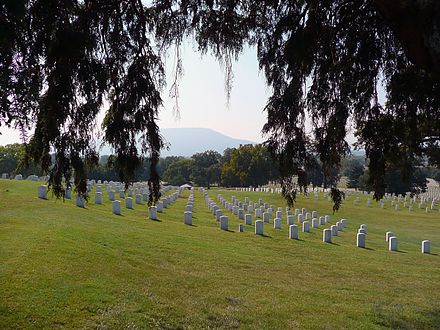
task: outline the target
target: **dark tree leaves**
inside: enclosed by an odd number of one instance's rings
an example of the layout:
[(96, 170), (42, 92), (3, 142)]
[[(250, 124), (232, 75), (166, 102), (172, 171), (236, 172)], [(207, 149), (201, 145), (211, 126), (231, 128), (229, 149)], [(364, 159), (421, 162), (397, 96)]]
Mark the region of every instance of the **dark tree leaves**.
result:
[[(210, 52), (225, 65), (227, 96), (232, 85), (232, 60), (248, 45), (256, 45), (259, 64), (272, 93), (266, 105), (267, 121), (262, 130), (268, 138), (265, 144), (278, 163), (284, 195), (292, 205), (297, 192), (305, 189), (311, 160), (318, 156), (324, 173), (324, 186), (329, 187), (337, 209), (342, 197), (336, 188), (337, 176), (333, 175), (349, 150), (345, 138), (349, 129), (354, 129), (369, 159), (369, 175), (377, 200), (384, 194), (384, 177), (388, 169), (397, 167), (405, 178), (411, 177), (414, 160), (421, 157), (434, 167), (440, 164), (439, 56), (440, 6), (437, 1), (341, 0), (326, 1), (304, 0), (291, 1), (211, 0), (158, 0), (144, 3), (140, 0), (98, 0), (94, 1), (17, 0), (1, 2), (0, 10), (0, 124), (17, 126), (25, 137), (27, 128), (35, 124), (35, 133), (27, 147), (29, 160), (41, 161), (43, 169), (50, 172), (50, 183), (58, 196), (63, 192), (62, 177), (68, 182), (73, 177), (81, 194), (85, 192), (83, 182), (87, 176), (86, 157), (94, 152), (95, 120), (100, 108), (105, 107), (104, 138), (115, 150), (120, 177), (128, 185), (136, 167), (145, 155), (151, 159), (151, 199), (158, 198), (159, 182), (156, 167), (163, 144), (156, 122), (161, 101), (160, 93), (164, 84), (163, 56), (169, 47), (179, 47), (185, 38), (192, 38), (201, 54)], [(387, 103), (379, 102), (380, 85), (385, 87)], [(306, 118), (310, 119), (313, 128), (307, 129)], [(56, 152), (55, 161), (51, 162), (50, 152)], [(182, 72), (179, 60), (177, 72)]]

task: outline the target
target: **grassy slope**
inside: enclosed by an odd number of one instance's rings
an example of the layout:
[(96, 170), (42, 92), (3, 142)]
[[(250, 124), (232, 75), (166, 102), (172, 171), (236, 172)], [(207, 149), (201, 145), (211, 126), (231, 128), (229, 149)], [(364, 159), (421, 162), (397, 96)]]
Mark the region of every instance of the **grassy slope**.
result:
[[(440, 323), (440, 230), (440, 212), (431, 213), (383, 210), (374, 202), (372, 209), (352, 204), (353, 197), (347, 201), (339, 213), (331, 216), (333, 224), (338, 218), (347, 218), (348, 228), (330, 244), (322, 244), (322, 230), (313, 229), (310, 234), (300, 233), (300, 241), (288, 240), (285, 217), (282, 230), (274, 230), (271, 225), (265, 225), (265, 237), (255, 236), (251, 226), (245, 226), (244, 234), (237, 231), (239, 221), (228, 212), (231, 232), (220, 231), (213, 215), (208, 212), (200, 192), (195, 193), (194, 226), (184, 226), (183, 212), (188, 192), (161, 214), (158, 221), (148, 221), (146, 205), (134, 205), (134, 210), (123, 209), (123, 216), (113, 215), (105, 193), (103, 205), (89, 204), (87, 209), (76, 208), (73, 201), (40, 200), (36, 198), (38, 183), (0, 180), (0, 328), (235, 328), (345, 328), (349, 329), (398, 328), (438, 328)], [(259, 197), (277, 206), (286, 206), (279, 195), (220, 191), (226, 198), (234, 195), (243, 201), (245, 196), (256, 202)], [(319, 214), (331, 214), (331, 204), (323, 199), (317, 201), (300, 197), (297, 206), (318, 210)], [(355, 248), (355, 233), (360, 223), (368, 224), (367, 249)], [(383, 237), (389, 229), (398, 236), (400, 252), (390, 253)], [(421, 255), (420, 246), (423, 239), (431, 239), (433, 255)], [(211, 190), (209, 195), (215, 200), (219, 191)]]

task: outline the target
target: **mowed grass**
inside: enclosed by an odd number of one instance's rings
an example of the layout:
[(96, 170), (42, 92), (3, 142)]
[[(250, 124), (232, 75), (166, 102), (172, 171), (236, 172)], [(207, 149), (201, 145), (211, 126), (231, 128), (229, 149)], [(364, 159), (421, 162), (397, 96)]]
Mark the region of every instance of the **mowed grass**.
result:
[[(222, 231), (205, 204), (201, 192), (196, 191), (193, 226), (183, 225), (183, 212), (190, 192), (184, 191), (178, 201), (159, 215), (159, 221), (147, 220), (147, 205), (134, 205), (134, 210), (127, 210), (122, 202), (122, 216), (113, 215), (105, 192), (102, 205), (94, 205), (93, 193), (86, 209), (75, 207), (74, 200), (41, 200), (36, 197), (39, 183), (22, 181), (0, 180), (0, 329), (38, 328), (161, 329), (189, 328), (308, 329), (440, 329), (440, 214), (438, 210), (427, 214), (423, 209), (391, 211), (389, 203), (384, 211), (375, 201), (372, 208), (366, 208), (366, 197), (362, 195), (360, 205), (353, 205), (354, 196), (349, 198), (337, 214), (331, 213), (332, 204), (322, 197), (318, 200), (299, 197), (296, 206), (318, 211), (319, 215), (331, 214), (331, 225), (341, 218), (347, 218), (348, 226), (330, 245), (322, 242), (322, 226), (307, 233), (300, 232), (300, 240), (289, 240), (284, 211), (281, 230), (273, 230), (273, 222), (265, 225), (265, 236), (255, 236), (253, 226), (245, 226), (245, 233), (238, 233), (239, 220), (228, 211), (230, 231)], [(285, 210), (285, 202), (279, 195), (221, 190), (209, 190), (210, 197), (217, 202), (218, 193), (229, 199), (233, 195), (243, 201), (246, 196), (256, 203), (259, 198)], [(367, 249), (355, 248), (356, 232), (361, 222), (368, 225)], [(399, 241), (399, 252), (389, 252), (384, 238), (386, 230), (394, 232)], [(421, 242), (424, 238), (431, 240), (432, 255), (421, 255)]]

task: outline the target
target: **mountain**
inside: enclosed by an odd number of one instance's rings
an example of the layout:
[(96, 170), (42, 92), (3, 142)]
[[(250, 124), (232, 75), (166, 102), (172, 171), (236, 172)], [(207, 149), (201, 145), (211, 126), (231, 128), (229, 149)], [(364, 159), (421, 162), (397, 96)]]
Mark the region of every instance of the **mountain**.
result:
[(162, 128), (161, 133), (170, 146), (170, 150), (163, 150), (161, 154), (163, 156), (184, 156), (188, 157), (198, 152), (203, 152), (207, 150), (213, 150), (223, 154), (223, 151), (227, 148), (237, 147), (241, 144), (255, 144), (255, 142), (233, 138), (225, 135), (214, 130), (206, 128)]
[[(230, 137), (211, 129), (205, 128), (162, 128), (160, 131), (166, 142), (169, 146), (169, 150), (164, 149), (161, 153), (161, 157), (172, 156), (182, 156), (189, 157), (198, 152), (203, 152), (209, 150), (213, 150), (223, 154), (223, 151), (227, 148), (237, 147), (241, 144), (255, 144), (255, 142)], [(108, 155), (113, 153), (111, 149), (108, 145), (104, 145), (100, 151), (100, 155)]]

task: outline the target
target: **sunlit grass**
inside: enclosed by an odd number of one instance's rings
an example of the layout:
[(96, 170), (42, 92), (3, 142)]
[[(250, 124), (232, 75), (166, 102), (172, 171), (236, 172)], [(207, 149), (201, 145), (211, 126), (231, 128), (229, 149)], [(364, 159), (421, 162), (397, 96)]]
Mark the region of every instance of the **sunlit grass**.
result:
[[(122, 216), (113, 215), (104, 188), (103, 205), (94, 205), (93, 193), (86, 209), (75, 207), (74, 200), (41, 200), (36, 197), (38, 183), (0, 180), (0, 328), (254, 328), (291, 328), (364, 329), (387, 328), (422, 329), (439, 328), (440, 319), (440, 212), (430, 213), (417, 209), (413, 212), (382, 209), (373, 201), (373, 208), (366, 208), (365, 195), (358, 206), (353, 205), (354, 198), (350, 197), (336, 215), (331, 212), (332, 204), (322, 197), (318, 200), (299, 197), (296, 206), (318, 211), (319, 215), (330, 214), (332, 225), (341, 218), (347, 218), (348, 226), (330, 245), (322, 242), (322, 226), (308, 234), (300, 232), (300, 240), (289, 240), (285, 216), (281, 230), (273, 230), (273, 223), (265, 224), (265, 237), (254, 235), (252, 226), (245, 226), (245, 233), (238, 233), (239, 220), (228, 211), (230, 231), (222, 231), (205, 204), (201, 192), (196, 191), (193, 226), (183, 225), (183, 212), (190, 192), (184, 191), (178, 201), (159, 215), (159, 221), (147, 220), (147, 206), (133, 203), (134, 210), (127, 210), (121, 202)], [(209, 190), (210, 197), (217, 202), (218, 192), (229, 199), (234, 195), (243, 201), (246, 196), (256, 203), (259, 198), (284, 209), (285, 203), (279, 195), (221, 190)], [(367, 249), (355, 248), (356, 232), (361, 223), (368, 224)], [(386, 231), (393, 231), (399, 240), (399, 252), (389, 252), (384, 238)], [(432, 255), (421, 255), (421, 242), (424, 238), (431, 240)]]

